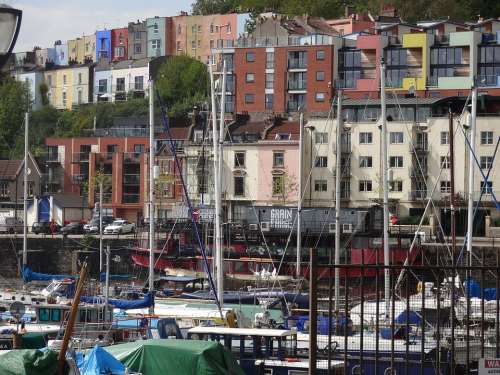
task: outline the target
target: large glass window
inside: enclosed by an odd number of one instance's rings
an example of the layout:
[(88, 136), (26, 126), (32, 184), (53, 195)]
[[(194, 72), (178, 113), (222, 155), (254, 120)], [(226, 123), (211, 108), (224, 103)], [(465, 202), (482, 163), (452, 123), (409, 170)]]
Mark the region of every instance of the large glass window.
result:
[(288, 59), (288, 68), (291, 69), (305, 69), (307, 66), (307, 55), (305, 51), (291, 51), (293, 52), (289, 52)]
[(266, 52), (266, 69), (274, 69), (274, 52)]

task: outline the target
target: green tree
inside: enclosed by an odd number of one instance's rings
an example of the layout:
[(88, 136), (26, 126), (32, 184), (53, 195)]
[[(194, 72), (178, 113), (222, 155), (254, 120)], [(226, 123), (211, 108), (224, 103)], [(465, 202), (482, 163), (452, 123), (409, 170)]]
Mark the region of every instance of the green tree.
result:
[(170, 115), (176, 117), (186, 117), (188, 113), (192, 110), (193, 106), (207, 100), (209, 83), (209, 77), (206, 65), (193, 58), (184, 55), (171, 57), (160, 67), (156, 87), (164, 103), (167, 107)]
[(26, 84), (17, 81), (10, 77), (4, 77), (0, 83), (0, 157), (5, 158), (11, 158), (19, 155), (19, 144), (18, 139), (20, 135), (23, 139), (24, 119), (25, 113), (28, 109), (29, 97), (29, 91)]
[(196, 0), (192, 5), (192, 13), (195, 15), (225, 14), (233, 12), (238, 8), (240, 0)]
[(39, 87), (39, 91), (41, 98), (41, 102), (43, 106), (45, 106), (49, 105), (48, 92), (49, 89), (46, 83), (41, 83)]

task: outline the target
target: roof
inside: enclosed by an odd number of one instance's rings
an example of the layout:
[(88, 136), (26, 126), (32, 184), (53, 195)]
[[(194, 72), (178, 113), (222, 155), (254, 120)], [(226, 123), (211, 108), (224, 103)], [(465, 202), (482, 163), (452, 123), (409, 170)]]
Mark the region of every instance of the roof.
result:
[(61, 194), (54, 194), (53, 197), (54, 203), (61, 208), (88, 208), (87, 201), (78, 194), (72, 193), (63, 193)]
[(472, 28), (479, 27), (487, 23), (494, 22), (500, 22), (500, 19), (494, 18), (488, 18), (490, 19), (485, 19), (481, 21), (475, 22), (466, 22), (466, 24), (472, 27)]
[(106, 59), (101, 59), (99, 63), (95, 67), (95, 71), (105, 71), (113, 69), (118, 69), (116, 70), (134, 68), (147, 67), (151, 59), (147, 58), (135, 60), (126, 60), (109, 63)]
[(3, 179), (7, 179), (11, 180), (15, 179), (18, 173), (18, 171), (23, 163), (23, 161), (21, 160), (0, 160), (0, 178)]
[(259, 134), (259, 135), (263, 132), (265, 128), (269, 126), (270, 125), (263, 121), (259, 122), (249, 122), (241, 124), (235, 124), (230, 131), (231, 133), (236, 135), (249, 133), (250, 134)]
[(212, 326), (210, 327), (206, 327), (198, 326), (188, 330), (188, 333), (193, 334), (223, 334), (235, 336), (252, 336), (275, 337), (283, 337), (294, 336), (298, 333), (296, 331), (288, 330), (275, 329), (245, 328), (238, 328), (216, 327)]
[(281, 26), (291, 33), (296, 34), (302, 35), (306, 35), (317, 34), (318, 32), (329, 35), (339, 35), (339, 33), (328, 24), (323, 18), (317, 17), (302, 16), (298, 16), (291, 19), (286, 19), (281, 22)]
[(385, 23), (375, 26), (375, 30), (386, 30), (392, 28), (396, 26), (403, 26), (417, 28), (417, 29), (421, 29), (424, 27), (414, 24), (413, 24), (402, 22), (394, 22), (392, 23)]
[[(386, 105), (388, 106), (399, 105), (403, 106), (410, 105), (431, 105), (443, 100), (447, 98), (425, 98), (417, 97), (404, 98), (398, 97), (397, 100), (393, 98), (386, 98)], [(345, 99), (342, 104), (345, 106), (380, 106), (380, 99)]]
[(265, 137), (265, 140), (276, 140), (276, 136), (280, 134), (290, 134), (290, 138), (287, 140), (298, 140), (300, 132), (299, 123), (295, 122), (283, 121), (284, 122), (279, 122), (271, 128), (270, 128)]

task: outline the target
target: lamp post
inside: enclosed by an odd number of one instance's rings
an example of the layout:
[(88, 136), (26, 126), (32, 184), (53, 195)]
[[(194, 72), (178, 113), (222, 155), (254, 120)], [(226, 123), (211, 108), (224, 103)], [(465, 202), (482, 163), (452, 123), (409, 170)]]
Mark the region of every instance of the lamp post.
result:
[(6, 63), (10, 56), (17, 40), (21, 24), (22, 15), (22, 11), (0, 3), (0, 69)]

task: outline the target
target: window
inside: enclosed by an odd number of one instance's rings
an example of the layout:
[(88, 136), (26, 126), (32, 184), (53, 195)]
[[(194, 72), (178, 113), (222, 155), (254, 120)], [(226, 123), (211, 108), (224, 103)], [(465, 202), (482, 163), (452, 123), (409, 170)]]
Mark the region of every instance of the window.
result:
[(293, 52), (289, 52), (288, 59), (288, 68), (291, 69), (305, 69), (307, 66), (307, 55), (305, 51), (291, 51)]
[(324, 102), (326, 96), (324, 92), (316, 92), (315, 97), (316, 102)]
[(141, 32), (139, 31), (135, 31), (134, 34), (134, 39), (136, 40), (140, 40), (141, 38)]
[(325, 192), (328, 190), (327, 187), (327, 180), (315, 180), (314, 183), (314, 190), (317, 192)]
[(489, 145), (493, 144), (493, 132), (491, 131), (483, 131), (480, 133), (481, 143), (483, 145)]
[(78, 73), (78, 84), (81, 85), (83, 80), (82, 79), (82, 73)]
[(246, 55), (246, 62), (254, 62), (255, 60), (255, 53), (253, 52), (247, 52)]
[(272, 94), (265, 94), (265, 109), (272, 110), (273, 108), (273, 101), (274, 95)]
[(80, 104), (83, 102), (83, 97), (82, 90), (78, 90), (77, 97), (77, 103)]
[(135, 90), (143, 90), (144, 88), (143, 81), (144, 83), (144, 77), (142, 76), (138, 76), (134, 77), (134, 86)]
[(67, 104), (67, 94), (68, 93), (64, 92), (62, 93), (63, 105), (65, 108)]
[(116, 79), (116, 91), (121, 91), (121, 92), (125, 91), (125, 78), (123, 77)]
[(403, 156), (390, 156), (389, 160), (389, 164), (391, 168), (402, 168), (403, 166)]
[(278, 168), (283, 168), (284, 166), (284, 152), (280, 151), (277, 151), (273, 152), (273, 167)]
[(324, 81), (325, 77), (325, 75), (324, 71), (317, 71), (316, 74), (316, 81)]
[(328, 165), (328, 158), (325, 156), (318, 156), (320, 157), (316, 157), (315, 163), (315, 167), (320, 168), (326, 168)]
[(275, 175), (272, 180), (272, 195), (274, 196), (279, 195), (283, 195), (284, 193), (284, 176), (282, 175), (277, 176)]
[(348, 199), (350, 196), (350, 180), (341, 180), (341, 198), (346, 199)]
[(210, 33), (214, 33), (214, 26), (212, 22), (210, 25)]
[(235, 152), (234, 156), (234, 167), (237, 168), (245, 168), (245, 152)]
[(107, 79), (100, 79), (98, 82), (98, 89), (99, 93), (106, 93), (107, 91)]
[(316, 52), (316, 60), (324, 60), (325, 58), (325, 51), (323, 50), (319, 50), (317, 51)]
[(59, 309), (51, 309), (51, 321), (55, 322), (59, 322), (61, 319), (61, 310)]
[(359, 144), (372, 144), (373, 140), (373, 136), (371, 132), (360, 132), (359, 135)]
[(67, 83), (67, 76), (65, 75), (63, 75), (63, 84), (66, 85)]
[(390, 143), (393, 144), (402, 144), (404, 141), (404, 136), (403, 132), (390, 132)]
[(277, 133), (275, 136), (275, 140), (279, 140), (282, 141), (286, 140), (290, 140), (291, 136), (291, 134), (289, 133)]
[(371, 168), (373, 165), (372, 160), (372, 156), (360, 156), (359, 159), (359, 167), (362, 168)]
[(315, 143), (318, 144), (327, 144), (328, 142), (328, 133), (324, 132), (315, 132)]
[(395, 181), (391, 181), (389, 185), (389, 190), (393, 192), (402, 192), (403, 190), (403, 181), (401, 180), (393, 180)]
[(179, 41), (176, 42), (178, 52), (180, 50), (182, 50), (181, 42)]
[(213, 49), (214, 47), (214, 40), (210, 40), (210, 49)]
[(6, 181), (0, 181), (0, 196), (3, 197), (7, 197), (9, 193), (8, 186), (8, 182)]
[(227, 34), (230, 34), (232, 31), (231, 23), (227, 22), (229, 23), (226, 25), (226, 30)]
[(35, 185), (34, 181), (29, 181), (28, 184), (28, 196), (32, 197), (33, 196), (34, 196)]
[(266, 77), (265, 88), (268, 89), (273, 89), (274, 87), (274, 74), (272, 73), (266, 73)]
[(144, 153), (144, 149), (145, 149), (143, 144), (135, 144), (134, 147), (134, 153), (139, 155), (143, 153)]
[(137, 43), (135, 44), (134, 45), (134, 53), (137, 54), (141, 54), (142, 52), (142, 48), (141, 44)]
[(197, 25), (197, 32), (200, 33), (202, 32), (202, 26), (201, 25)]
[(196, 49), (196, 41), (194, 40), (192, 41), (191, 42), (192, 49)]
[(38, 312), (39, 319), (42, 323), (43, 322), (49, 321), (50, 317), (50, 313), (48, 308), (40, 308)]
[(253, 94), (245, 94), (245, 103), (248, 104), (253, 104), (255, 100), (255, 95)]
[(181, 35), (180, 34), (182, 33), (182, 29), (180, 23), (177, 27), (177, 34)]
[(441, 168), (445, 169), (449, 169), (450, 167), (450, 160), (448, 156), (441, 156), (440, 159), (440, 164)]
[(159, 27), (157, 23), (156, 23), (154, 24), (153, 25), (153, 33), (157, 34), (159, 31)]
[(151, 41), (152, 45), (152, 49), (156, 50), (160, 49), (161, 44), (159, 39), (156, 39)]
[(49, 75), (47, 77), (47, 82), (49, 87), (53, 86), (52, 85), (52, 77), (53, 76)]
[(481, 181), (480, 184), (480, 190), (485, 194), (491, 194), (492, 192), (492, 181), (488, 181), (487, 180), (486, 185), (484, 181)]
[(125, 47), (121, 46), (117, 46), (116, 48), (115, 46), (115, 57), (120, 58), (124, 57), (125, 55)]
[(245, 194), (245, 190), (244, 177), (242, 176), (234, 176), (234, 195), (237, 196), (244, 196)]
[(440, 141), (441, 145), (448, 145), (449, 143), (449, 132), (445, 131), (444, 131), (440, 133)]
[(481, 156), (480, 159), (480, 165), (482, 169), (487, 169), (491, 168), (493, 161), (493, 157), (491, 156)]
[(372, 190), (372, 181), (370, 180), (360, 180), (359, 183), (359, 191), (362, 192), (371, 192)]
[(266, 52), (266, 69), (274, 69), (274, 52)]
[(255, 77), (254, 73), (246, 73), (246, 82), (249, 83), (253, 83), (255, 81)]
[(449, 181), (440, 181), (440, 192), (443, 193), (450, 193), (451, 191), (451, 182)]

